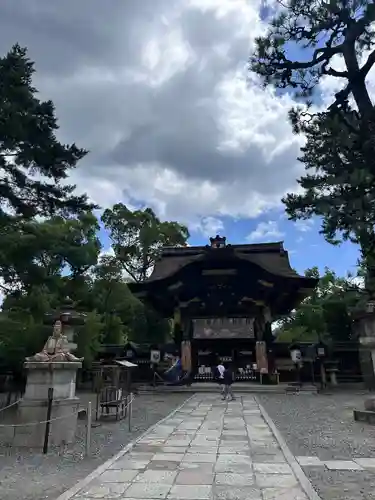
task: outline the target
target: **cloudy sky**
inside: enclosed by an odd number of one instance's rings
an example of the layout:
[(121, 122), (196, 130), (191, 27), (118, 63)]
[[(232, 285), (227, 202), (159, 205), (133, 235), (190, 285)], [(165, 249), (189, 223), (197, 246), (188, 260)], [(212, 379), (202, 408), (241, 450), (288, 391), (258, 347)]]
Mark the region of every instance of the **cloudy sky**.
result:
[[(302, 139), (293, 136), (286, 114), (292, 103), (290, 96), (276, 97), (272, 89), (262, 90), (257, 76), (247, 73), (246, 66), (255, 38), (264, 32), (266, 25), (262, 19), (262, 0), (2, 0), (0, 11), (0, 53), (5, 54), (15, 42), (27, 47), (37, 69), (35, 81), (42, 98), (51, 98), (55, 103), (60, 125), (60, 138), (91, 150), (74, 175), (72, 180), (104, 208), (120, 201), (134, 206), (145, 205), (153, 207), (161, 218), (178, 220), (188, 224), (192, 234), (190, 244), (206, 243), (208, 237), (220, 231), (232, 243), (284, 240), (293, 265), (299, 270), (315, 265), (332, 267), (341, 273), (354, 269), (357, 257), (356, 249), (350, 245), (334, 248), (325, 243), (318, 233), (319, 223), (293, 223), (286, 220), (279, 200), (284, 194), (296, 188), (295, 180), (304, 169), (296, 160)], [(326, 81), (321, 92), (332, 92), (331, 81)], [(108, 246), (108, 239), (103, 232), (103, 245)]]

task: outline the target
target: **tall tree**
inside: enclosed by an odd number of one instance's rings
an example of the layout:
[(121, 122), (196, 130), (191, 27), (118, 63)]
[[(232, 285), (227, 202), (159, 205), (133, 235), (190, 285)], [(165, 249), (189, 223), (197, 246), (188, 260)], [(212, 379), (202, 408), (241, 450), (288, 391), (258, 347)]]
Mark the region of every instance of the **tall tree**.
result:
[(305, 166), (306, 174), (297, 181), (303, 189), (302, 193), (290, 193), (282, 200), (285, 205), (287, 214), (291, 220), (308, 219), (314, 216), (322, 217), (322, 225), (321, 232), (329, 243), (338, 244), (344, 239), (360, 245), (362, 259), (368, 270), (367, 287), (375, 289), (375, 237), (374, 233), (375, 215), (375, 198), (374, 194), (375, 176), (367, 163), (367, 158), (358, 142), (356, 133), (351, 131), (358, 129), (359, 116), (355, 111), (344, 113), (350, 127), (344, 127), (337, 116), (326, 112), (310, 115), (306, 111), (301, 119), (291, 113), (296, 133), (303, 133), (306, 138), (306, 143), (301, 149), (302, 155), (299, 159)]
[(58, 129), (53, 103), (49, 101), (41, 101), (36, 97), (37, 91), (32, 84), (32, 78), (35, 71), (33, 62), (28, 59), (26, 49), (16, 44), (6, 56), (0, 59), (0, 225), (7, 222), (9, 213), (29, 219), (37, 215), (48, 216), (60, 214), (64, 215), (90, 210), (95, 207), (89, 203), (86, 195), (80, 196), (74, 193), (75, 186), (64, 183), (70, 172), (88, 152), (74, 145), (63, 145), (57, 139), (55, 133)]
[(121, 264), (113, 258), (105, 256), (100, 261), (94, 272), (94, 278), (90, 294), (90, 307), (95, 309), (101, 314), (103, 325), (103, 343), (118, 343), (125, 337), (136, 342), (164, 342), (170, 334), (170, 326), (169, 322), (159, 317), (155, 311), (149, 309), (131, 293), (124, 278)]
[(135, 281), (141, 281), (147, 278), (160, 254), (162, 247), (166, 245), (175, 246), (185, 245), (189, 235), (188, 228), (174, 221), (161, 221), (150, 208), (132, 211), (124, 205), (120, 203), (115, 205), (110, 209), (106, 209), (102, 217), (102, 221), (109, 233), (116, 259), (121, 265), (124, 271)]
[[(282, 320), (277, 337), (279, 341), (307, 341), (330, 340), (347, 341), (352, 337), (351, 320), (350, 313), (357, 301), (359, 292), (358, 288), (350, 277), (345, 278), (339, 277), (332, 270), (325, 268), (324, 275), (320, 277), (319, 283), (310, 296), (303, 301), (290, 315)], [(319, 269), (315, 267), (305, 271), (305, 276), (319, 278)]]
[[(318, 0), (277, 0), (281, 7), (271, 22), (270, 27), (266, 35), (257, 39), (255, 52), (251, 59), (251, 69), (264, 77), (265, 84), (274, 83), (277, 87), (296, 89), (297, 95), (309, 98), (322, 76), (328, 75), (340, 79), (344, 88), (336, 94), (333, 106), (338, 107), (347, 101), (349, 95), (353, 96), (361, 116), (373, 121), (373, 105), (365, 81), (368, 74), (375, 62), (375, 35), (372, 24), (375, 20), (375, 5), (373, 0), (333, 0), (325, 2)], [(301, 60), (290, 59), (288, 52), (293, 54), (293, 44), (304, 51)], [(344, 72), (333, 68), (334, 60), (341, 57), (345, 66)], [(367, 58), (362, 64), (362, 58), (366, 52)]]
[[(363, 261), (368, 269), (367, 288), (375, 294), (375, 236), (374, 232), (375, 210), (373, 193), (375, 189), (375, 121), (373, 104), (366, 85), (366, 78), (375, 62), (375, 34), (372, 27), (375, 17), (375, 3), (369, 0), (337, 0), (328, 2), (300, 0), (290, 0), (279, 3), (283, 6), (272, 21), (267, 35), (258, 39), (255, 52), (251, 59), (251, 67), (264, 78), (265, 84), (274, 83), (277, 87), (294, 89), (297, 95), (310, 99), (316, 86), (324, 76), (330, 76), (338, 79), (342, 90), (335, 95), (334, 101), (328, 110), (314, 115), (305, 110), (295, 109), (291, 111), (291, 118), (296, 132), (305, 134), (307, 141), (300, 159), (305, 165), (307, 174), (298, 181), (305, 191), (300, 195), (290, 194), (283, 199), (288, 215), (292, 220), (307, 219), (315, 215), (323, 217), (322, 231), (328, 242), (337, 243), (342, 239), (348, 239), (360, 245)], [(303, 56), (298, 60), (292, 60), (287, 53), (293, 54), (293, 45), (302, 50)], [(332, 66), (341, 58), (346, 69), (339, 71)], [(353, 98), (358, 110), (352, 109), (348, 103), (349, 96)]]

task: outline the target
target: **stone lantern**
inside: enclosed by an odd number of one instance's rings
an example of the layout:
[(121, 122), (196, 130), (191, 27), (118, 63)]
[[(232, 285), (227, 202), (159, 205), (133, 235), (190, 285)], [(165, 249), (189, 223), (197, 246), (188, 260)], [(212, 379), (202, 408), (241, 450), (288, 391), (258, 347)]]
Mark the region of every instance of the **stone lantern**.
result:
[(355, 336), (359, 339), (360, 348), (359, 352), (360, 358), (361, 369), (364, 382), (366, 389), (375, 390), (375, 313), (373, 309), (374, 305), (374, 301), (368, 301), (364, 310), (355, 312), (351, 314), (353, 322), (353, 329)]
[[(363, 311), (356, 311), (351, 315), (353, 320), (353, 329), (356, 336), (359, 340), (360, 346), (359, 352), (362, 375), (365, 387), (371, 391), (375, 391), (375, 302), (369, 299)], [(354, 410), (354, 419), (360, 421), (365, 421), (375, 425), (375, 397), (372, 395), (365, 400), (364, 405), (364, 410)]]
[(75, 341), (75, 328), (80, 325), (84, 324), (86, 320), (86, 314), (79, 312), (75, 309), (75, 304), (71, 298), (67, 297), (62, 304), (60, 309), (47, 314), (46, 313), (44, 323), (53, 325), (59, 319), (62, 323), (63, 333), (68, 339), (69, 344), (68, 347), (71, 352), (73, 352), (77, 349), (77, 345)]

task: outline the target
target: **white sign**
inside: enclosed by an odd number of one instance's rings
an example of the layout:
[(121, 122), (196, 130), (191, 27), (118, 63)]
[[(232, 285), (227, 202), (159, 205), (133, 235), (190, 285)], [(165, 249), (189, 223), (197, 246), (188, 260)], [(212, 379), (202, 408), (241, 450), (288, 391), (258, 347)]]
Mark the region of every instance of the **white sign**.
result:
[(160, 351), (158, 350), (151, 350), (150, 355), (150, 361), (153, 363), (159, 363), (161, 358)]

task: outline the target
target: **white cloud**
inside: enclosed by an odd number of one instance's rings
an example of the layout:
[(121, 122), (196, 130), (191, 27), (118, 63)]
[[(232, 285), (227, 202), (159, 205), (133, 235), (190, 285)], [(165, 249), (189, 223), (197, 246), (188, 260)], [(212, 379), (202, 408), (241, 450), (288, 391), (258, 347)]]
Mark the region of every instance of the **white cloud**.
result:
[(114, 251), (111, 245), (110, 247), (106, 248), (101, 251), (99, 255), (99, 259), (101, 259), (103, 257), (114, 257), (115, 255)]
[(294, 224), (296, 229), (300, 232), (307, 232), (311, 230), (313, 228), (314, 224), (314, 220), (310, 219), (306, 220), (297, 220)]
[(190, 227), (192, 230), (196, 230), (200, 231), (203, 235), (207, 237), (207, 238), (216, 236), (224, 231), (224, 226), (223, 221), (215, 217), (207, 216), (209, 217), (204, 217), (196, 224)]
[(135, 3), (113, 0), (107, 5), (100, 0), (66, 0), (62, 2), (19, 0), (3, 0), (0, 35), (0, 52), (5, 53), (15, 41), (29, 48), (29, 55), (36, 63), (36, 82), (42, 98), (51, 98), (56, 106), (62, 140), (76, 143), (91, 151), (71, 179), (103, 207), (121, 201), (134, 205), (145, 204), (152, 206), (160, 216), (181, 221), (208, 231), (206, 217), (219, 221), (223, 216), (254, 217), (280, 205), (280, 198), (295, 187), (302, 167), (296, 161), (301, 140), (293, 135), (287, 120), (287, 112), (292, 103), (288, 96), (277, 97), (271, 88), (262, 90), (259, 79), (247, 72), (247, 61), (255, 38), (264, 32), (265, 27), (260, 18), (261, 0), (144, 0)]
[(356, 276), (352, 278), (349, 278), (349, 281), (354, 285), (360, 288), (364, 288), (365, 284), (365, 280), (364, 277), (358, 276)]
[(258, 224), (255, 230), (250, 233), (247, 239), (250, 241), (258, 241), (265, 242), (274, 241), (280, 239), (285, 235), (279, 229), (276, 221), (269, 221), (267, 222), (262, 222)]

